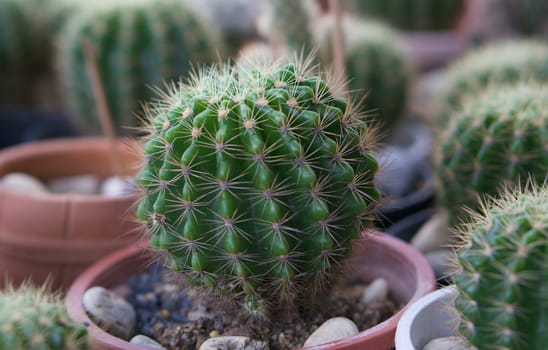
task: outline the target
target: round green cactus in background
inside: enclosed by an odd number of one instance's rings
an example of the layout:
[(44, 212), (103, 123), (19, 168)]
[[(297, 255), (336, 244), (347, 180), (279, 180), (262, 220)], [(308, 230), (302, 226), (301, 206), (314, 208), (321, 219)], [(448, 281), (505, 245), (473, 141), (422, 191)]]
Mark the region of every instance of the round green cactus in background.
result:
[(548, 341), (548, 304), (546, 298), (548, 283), (548, 189), (531, 184), (527, 191), (521, 192), (519, 188), (512, 190), (508, 190), (497, 199), (484, 206), (483, 214), (478, 214), (460, 229), (464, 245), (458, 252), (457, 271), (455, 283), (459, 292), (455, 305), (461, 316), (460, 331), (476, 349), (544, 350)]
[(154, 109), (150, 119), (150, 133), (144, 146), (144, 166), (137, 180), (144, 193), (138, 208), (138, 217), (146, 222), (151, 236), (151, 246), (160, 251), (169, 267), (186, 275), (190, 282), (212, 292), (227, 297), (252, 314), (268, 317), (277, 306), (290, 306), (304, 301), (307, 295), (322, 289), (342, 259), (350, 254), (352, 241), (359, 238), (380, 195), (373, 182), (378, 165), (372, 154), (373, 131), (348, 101), (332, 97), (332, 83), (302, 63), (255, 65), (248, 62), (231, 68), (223, 67), (204, 71), (189, 82), (174, 89), (170, 98)]
[(478, 97), (468, 99), (461, 110), (455, 113), (445, 133), (440, 137), (443, 141), (440, 147), (441, 153), (437, 167), (437, 171), (440, 184), (439, 203), (450, 210), (452, 224), (456, 223), (459, 217), (463, 217), (465, 206), (477, 210), (478, 198), (486, 195), (494, 197), (502, 184), (519, 184), (530, 177), (540, 182), (548, 175), (548, 87), (537, 84), (522, 84), (506, 87), (493, 86)]
[(87, 332), (84, 326), (74, 322), (69, 318), (63, 302), (59, 294), (49, 293), (47, 284), (41, 287), (36, 287), (25, 284), (17, 288), (9, 285), (0, 293), (0, 349), (21, 350), (85, 350), (89, 349), (87, 341)]
[(119, 130), (123, 127), (135, 127), (139, 125), (138, 115), (142, 104), (156, 95), (151, 86), (172, 82), (188, 75), (193, 65), (215, 62), (223, 50), (215, 27), (206, 22), (185, 1), (165, 0), (123, 0), (125, 1), (101, 2), (83, 5), (72, 11), (72, 17), (63, 28), (63, 32), (60, 36), (60, 58), (61, 76), (72, 112), (80, 119), (81, 123), (95, 131), (99, 130), (98, 104), (93, 93), (82, 41), (86, 37), (95, 51), (99, 73), (103, 83), (107, 101), (115, 124)]
[(548, 44), (540, 41), (525, 40), (521, 41), (510, 41), (491, 44), (473, 51), (451, 65), (446, 74), (443, 90), (439, 99), (435, 114), (439, 122), (445, 125), (449, 117), (454, 110), (459, 109), (466, 97), (479, 94), (490, 85), (509, 85), (519, 82), (531, 81), (544, 82), (548, 81)]

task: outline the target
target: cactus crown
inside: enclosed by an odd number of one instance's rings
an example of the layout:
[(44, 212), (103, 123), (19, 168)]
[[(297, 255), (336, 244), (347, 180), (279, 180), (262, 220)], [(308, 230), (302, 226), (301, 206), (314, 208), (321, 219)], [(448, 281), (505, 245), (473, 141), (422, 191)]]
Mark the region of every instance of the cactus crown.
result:
[(73, 10), (74, 15), (64, 27), (60, 42), (59, 55), (62, 78), (73, 113), (80, 118), (81, 124), (96, 131), (100, 128), (97, 106), (93, 93), (82, 42), (84, 37), (89, 40), (95, 51), (99, 73), (103, 81), (107, 101), (115, 124), (118, 128), (138, 126), (138, 120), (135, 116), (140, 110), (142, 103), (156, 95), (155, 91), (150, 86), (177, 80), (191, 72), (191, 64), (202, 64), (216, 61), (219, 53), (223, 51), (218, 32), (189, 5), (185, 1), (165, 0), (141, 0), (137, 1), (123, 0), (125, 1), (101, 2), (78, 6)]
[(254, 315), (267, 316), (278, 306), (291, 306), (304, 300), (305, 296), (321, 289), (342, 259), (350, 254), (351, 242), (359, 237), (380, 194), (372, 182), (378, 165), (371, 152), (373, 133), (349, 102), (333, 97), (331, 82), (313, 71), (306, 63), (258, 65), (249, 62), (231, 68), (225, 66), (201, 71), (189, 83), (174, 87), (162, 105), (151, 114), (151, 132), (144, 147), (145, 165), (137, 180), (145, 193), (138, 207), (138, 217), (146, 222), (151, 235), (151, 246), (166, 253), (168, 266), (186, 275), (190, 281), (206, 290), (227, 296)]
[(548, 163), (548, 88), (543, 85), (522, 83), (512, 87), (501, 88), (497, 86), (492, 87), (476, 98), (469, 99), (462, 109), (453, 116), (451, 123), (442, 137), (441, 153), (437, 168), (440, 185), (439, 203), (451, 211), (451, 224), (456, 223), (458, 218), (464, 215), (464, 205), (476, 210), (478, 197), (486, 195), (495, 196), (500, 186), (506, 183), (515, 184), (525, 181), (529, 177), (541, 182), (547, 175)]
[(85, 327), (70, 320), (60, 296), (49, 292), (47, 283), (41, 287), (35, 287), (25, 283), (17, 289), (8, 284), (4, 290), (0, 292), (0, 349), (27, 350), (57, 350), (88, 349)]
[(548, 80), (548, 45), (540, 41), (511, 41), (492, 44), (471, 52), (461, 59), (450, 66), (446, 74), (444, 86), (436, 113), (441, 123), (445, 124), (448, 117), (454, 109), (458, 109), (466, 97), (476, 95), (490, 85), (509, 85), (521, 81), (533, 81), (544, 82)]
[(501, 197), (486, 204), (481, 214), (474, 214), (474, 218), (458, 230), (463, 236), (464, 245), (458, 250), (456, 284), (460, 295), (454, 303), (461, 316), (461, 333), (478, 349), (487, 349), (538, 350), (545, 349), (548, 342), (547, 326), (548, 314), (548, 304), (546, 294), (548, 281), (548, 187), (532, 185), (523, 193), (519, 187), (513, 190), (505, 190)]

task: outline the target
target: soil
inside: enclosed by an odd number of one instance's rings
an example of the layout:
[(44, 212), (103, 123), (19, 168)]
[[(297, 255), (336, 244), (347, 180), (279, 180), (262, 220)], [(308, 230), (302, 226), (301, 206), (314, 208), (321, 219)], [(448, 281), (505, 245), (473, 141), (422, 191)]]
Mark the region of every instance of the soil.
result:
[(342, 316), (353, 320), (361, 331), (390, 318), (401, 307), (389, 298), (381, 302), (367, 305), (361, 300), (367, 286), (360, 281), (342, 281), (336, 284), (330, 293), (319, 300), (314, 307), (280, 315), (280, 320), (275, 322), (258, 322), (240, 317), (228, 306), (210, 300), (188, 288), (176, 277), (165, 269), (156, 264), (147, 272), (130, 279), (127, 300), (135, 307), (137, 315), (137, 326), (136, 333), (151, 337), (170, 350), (198, 349), (201, 343), (213, 336), (240, 335), (268, 342), (271, 350), (287, 350), (301, 347), (310, 334), (329, 318)]

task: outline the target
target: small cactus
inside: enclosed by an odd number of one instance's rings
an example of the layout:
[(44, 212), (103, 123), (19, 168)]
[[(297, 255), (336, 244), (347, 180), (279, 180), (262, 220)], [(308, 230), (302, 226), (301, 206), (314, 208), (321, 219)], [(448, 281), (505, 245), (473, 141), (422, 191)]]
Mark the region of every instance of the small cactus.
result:
[(440, 185), (439, 203), (451, 212), (451, 223), (455, 224), (464, 213), (464, 206), (477, 210), (477, 198), (486, 195), (494, 197), (502, 184), (518, 184), (530, 177), (541, 182), (548, 174), (548, 87), (541, 85), (524, 83), (515, 86), (502, 88), (498, 86), (493, 86), (478, 97), (467, 100), (462, 109), (453, 115), (450, 125), (442, 136), (441, 153), (437, 168)]
[(170, 82), (188, 74), (192, 65), (214, 62), (221, 49), (218, 33), (183, 1), (167, 0), (125, 0), (88, 4), (73, 11), (73, 16), (63, 28), (63, 32), (60, 37), (60, 58), (61, 76), (73, 113), (80, 118), (81, 123), (95, 130), (99, 130), (98, 104), (93, 94), (82, 42), (83, 38), (87, 38), (94, 48), (100, 75), (104, 86), (107, 102), (115, 124), (118, 128), (138, 126), (138, 119), (134, 115), (139, 112), (141, 104), (155, 96), (151, 86)]
[[(370, 21), (363, 21), (353, 17), (345, 16), (342, 22), (342, 32), (344, 44), (346, 73), (349, 78), (349, 89), (353, 98), (362, 101), (365, 96), (364, 108), (376, 117), (372, 119), (376, 121), (386, 129), (391, 127), (402, 118), (410, 91), (413, 72), (411, 63), (404, 52), (397, 34), (387, 26)], [(333, 59), (332, 54), (331, 36), (332, 30), (332, 18), (327, 18), (319, 27), (317, 31), (322, 64), (331, 64)]]
[(492, 44), (471, 52), (448, 68), (442, 93), (437, 107), (436, 116), (441, 124), (445, 125), (449, 116), (454, 110), (459, 108), (463, 100), (468, 96), (474, 96), (481, 92), (489, 85), (508, 85), (523, 81), (533, 81), (544, 82), (548, 81), (548, 44), (540, 41), (523, 40), (521, 41), (510, 41)]
[(406, 30), (442, 30), (450, 29), (456, 26), (457, 22), (465, 10), (466, 0), (351, 0), (347, 0), (344, 5), (355, 13), (368, 17), (383, 21), (399, 29)]
[(330, 83), (297, 60), (295, 64), (256, 66), (249, 62), (231, 68), (225, 67), (204, 71), (187, 84), (174, 89), (170, 97), (151, 117), (151, 133), (144, 146), (145, 165), (137, 180), (144, 193), (138, 208), (138, 217), (145, 221), (151, 234), (151, 246), (164, 254), (169, 267), (186, 275), (190, 282), (227, 297), (253, 315), (268, 317), (277, 306), (291, 306), (304, 300), (305, 296), (321, 289), (342, 259), (350, 254), (352, 241), (359, 237), (380, 195), (373, 182), (378, 165), (371, 151), (372, 130), (357, 114), (350, 102), (332, 97)]
[(260, 23), (259, 31), (265, 36), (269, 38), (276, 50), (287, 50), (291, 52), (309, 54), (315, 47), (313, 32), (314, 23), (320, 12), (319, 8), (315, 0), (271, 0), (266, 3), (267, 7)]
[(483, 214), (478, 214), (458, 231), (463, 237), (463, 246), (458, 250), (457, 267), (455, 282), (459, 295), (454, 303), (461, 317), (460, 331), (476, 349), (545, 350), (548, 343), (548, 306), (546, 298), (548, 287), (548, 188), (532, 184), (524, 193), (519, 188), (507, 190), (497, 199), (484, 206)]
[(8, 284), (0, 294), (0, 349), (5, 350), (71, 350), (75, 349), (82, 350), (90, 349), (87, 342), (87, 332), (84, 326), (70, 320), (60, 296), (61, 295), (49, 293), (47, 284), (37, 288), (27, 283), (17, 288)]

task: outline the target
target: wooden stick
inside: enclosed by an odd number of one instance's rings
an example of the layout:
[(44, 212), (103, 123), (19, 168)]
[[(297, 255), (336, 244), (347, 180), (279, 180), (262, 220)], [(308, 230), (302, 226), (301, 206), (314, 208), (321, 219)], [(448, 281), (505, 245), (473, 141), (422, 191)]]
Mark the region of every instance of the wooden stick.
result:
[(82, 41), (86, 63), (91, 81), (92, 89), (97, 105), (102, 129), (104, 134), (107, 139), (110, 153), (110, 158), (114, 174), (120, 177), (125, 176), (125, 168), (119, 151), (117, 145), (115, 130), (113, 124), (101, 78), (99, 72), (93, 46), (92, 45), (88, 38), (84, 37)]
[[(343, 42), (341, 23), (341, 13), (338, 0), (329, 0), (329, 10), (333, 18), (332, 48), (333, 52), (333, 56), (334, 72), (337, 78), (342, 80), (343, 82), (347, 81), (345, 65), (345, 54)], [(338, 91), (342, 94), (344, 92)]]

